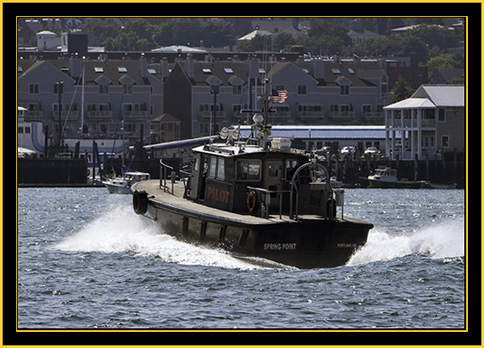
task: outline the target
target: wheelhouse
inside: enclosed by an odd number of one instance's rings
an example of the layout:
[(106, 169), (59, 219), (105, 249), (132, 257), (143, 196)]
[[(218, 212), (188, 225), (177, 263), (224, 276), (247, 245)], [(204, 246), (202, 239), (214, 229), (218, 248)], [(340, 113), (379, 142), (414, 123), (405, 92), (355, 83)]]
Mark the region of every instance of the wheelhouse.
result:
[[(272, 150), (252, 145), (243, 146), (220, 144), (211, 144), (195, 148), (191, 175), (188, 182), (185, 197), (208, 206), (232, 212), (267, 217), (271, 214), (288, 214), (300, 212), (307, 214), (317, 214), (326, 217), (334, 217), (333, 209), (334, 203), (327, 173), (324, 168), (300, 168), (306, 164), (311, 164), (306, 155), (302, 152), (295, 150), (288, 151)], [(300, 167), (298, 175), (294, 176)], [(331, 209), (326, 206), (331, 205)]]

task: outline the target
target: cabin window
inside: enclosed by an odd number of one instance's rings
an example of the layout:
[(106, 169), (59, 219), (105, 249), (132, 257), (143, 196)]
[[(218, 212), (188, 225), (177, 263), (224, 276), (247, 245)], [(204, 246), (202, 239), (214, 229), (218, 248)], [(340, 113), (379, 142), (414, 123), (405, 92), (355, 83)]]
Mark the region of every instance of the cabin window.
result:
[(225, 158), (218, 158), (218, 162), (217, 169), (216, 179), (221, 180), (225, 180)]
[(208, 177), (212, 179), (223, 180), (221, 181), (225, 180), (225, 158), (221, 157), (210, 156), (210, 166), (209, 173)]
[(210, 163), (209, 178), (215, 178), (216, 173), (217, 161), (217, 157), (211, 156), (210, 159)]
[(193, 170), (198, 172), (199, 168), (199, 163), (200, 159), (199, 156), (195, 156), (197, 157), (194, 157), (193, 162)]
[(237, 163), (237, 180), (244, 181), (260, 181), (261, 177), (261, 160), (238, 160)]
[(297, 160), (286, 160), (285, 172), (285, 176), (286, 180), (292, 180), (293, 175), (298, 165)]

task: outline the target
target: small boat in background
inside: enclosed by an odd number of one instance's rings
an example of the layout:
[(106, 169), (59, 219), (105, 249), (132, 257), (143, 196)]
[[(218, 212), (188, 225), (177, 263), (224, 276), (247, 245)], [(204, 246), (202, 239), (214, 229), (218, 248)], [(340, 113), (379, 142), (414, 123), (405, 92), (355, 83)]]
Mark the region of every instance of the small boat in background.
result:
[(423, 188), (431, 188), (431, 185), (429, 181), (418, 181), (398, 180), (397, 175), (397, 170), (389, 167), (378, 167), (373, 175), (368, 176), (369, 188), (410, 188), (414, 189)]
[(126, 172), (123, 177), (116, 177), (106, 181), (103, 181), (103, 184), (108, 188), (109, 193), (116, 194), (131, 194), (131, 186), (136, 183), (140, 181), (146, 180), (150, 180), (150, 174), (145, 172), (140, 172), (134, 171), (132, 172)]

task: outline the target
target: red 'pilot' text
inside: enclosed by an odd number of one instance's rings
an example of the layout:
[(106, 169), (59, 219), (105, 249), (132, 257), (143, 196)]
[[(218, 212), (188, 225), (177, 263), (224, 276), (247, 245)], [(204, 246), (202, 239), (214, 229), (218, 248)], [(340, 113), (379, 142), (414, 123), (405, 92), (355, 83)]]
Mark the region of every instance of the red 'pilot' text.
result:
[(226, 204), (228, 204), (229, 201), (230, 191), (220, 189), (209, 186), (207, 188), (207, 199), (209, 199)]

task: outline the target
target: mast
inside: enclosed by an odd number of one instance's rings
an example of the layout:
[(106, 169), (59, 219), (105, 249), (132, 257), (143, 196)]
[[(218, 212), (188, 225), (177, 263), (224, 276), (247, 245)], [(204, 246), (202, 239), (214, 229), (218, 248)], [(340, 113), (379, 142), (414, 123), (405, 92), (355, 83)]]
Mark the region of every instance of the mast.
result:
[(82, 80), (81, 99), (81, 122), (80, 126), (81, 136), (82, 138), (84, 127), (83, 129), (84, 125), (84, 77), (85, 69), (83, 65), (82, 76)]
[(270, 87), (271, 87), (268, 79), (266, 78), (264, 81), (264, 89), (263, 106), (264, 122), (262, 130), (263, 144), (264, 151), (265, 150), (267, 150), (269, 145), (268, 136), (270, 133), (271, 125), (267, 126), (268, 121), (269, 109), (269, 103), (272, 99), (271, 94), (269, 94)]

